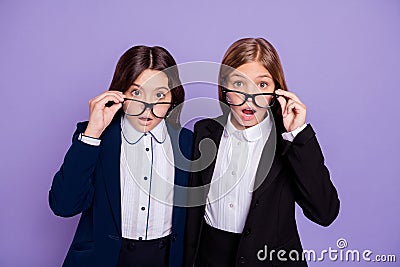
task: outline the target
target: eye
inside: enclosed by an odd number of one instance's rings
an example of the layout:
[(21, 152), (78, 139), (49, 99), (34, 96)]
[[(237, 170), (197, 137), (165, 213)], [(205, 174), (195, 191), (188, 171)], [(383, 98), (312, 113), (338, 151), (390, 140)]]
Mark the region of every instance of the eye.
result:
[(262, 88), (266, 88), (268, 85), (268, 83), (264, 82), (262, 82), (258, 85)]
[(140, 90), (136, 89), (135, 88), (132, 92), (132, 95), (136, 97), (140, 96), (141, 94)]
[(233, 85), (236, 87), (240, 87), (244, 85), (245, 84), (241, 81), (237, 81), (233, 82)]
[(156, 97), (157, 99), (161, 99), (165, 98), (166, 94), (165, 96), (165, 93), (159, 92), (156, 93)]

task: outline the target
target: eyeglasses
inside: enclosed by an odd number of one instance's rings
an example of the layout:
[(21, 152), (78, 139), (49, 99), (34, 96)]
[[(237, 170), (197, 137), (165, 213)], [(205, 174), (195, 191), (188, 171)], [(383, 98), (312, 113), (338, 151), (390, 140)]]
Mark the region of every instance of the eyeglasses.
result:
[(158, 118), (165, 118), (170, 108), (173, 103), (171, 102), (163, 102), (149, 103), (142, 101), (129, 98), (124, 98), (123, 109), (124, 113), (129, 116), (138, 116), (142, 114), (143, 114), (146, 109), (150, 109), (153, 115)]
[(240, 106), (244, 104), (248, 99), (252, 99), (252, 101), (257, 107), (262, 108), (267, 108), (273, 106), (275, 103), (276, 98), (280, 96), (274, 93), (265, 93), (249, 94), (242, 92), (225, 88), (222, 91), (223, 95), (227, 102), (229, 106)]

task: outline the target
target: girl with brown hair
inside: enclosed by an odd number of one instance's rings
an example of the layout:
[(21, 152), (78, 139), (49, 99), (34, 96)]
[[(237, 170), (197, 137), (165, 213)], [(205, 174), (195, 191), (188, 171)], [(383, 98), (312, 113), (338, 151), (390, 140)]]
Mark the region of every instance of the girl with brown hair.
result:
[[(324, 164), (324, 159), (313, 129), (310, 124), (306, 124), (306, 107), (296, 94), (288, 91), (279, 57), (274, 47), (263, 38), (245, 38), (237, 41), (230, 46), (224, 56), (219, 75), (219, 98), (224, 114), (218, 118), (201, 120), (194, 125), (194, 149), (195, 171), (191, 176), (189, 183), (191, 187), (208, 186), (204, 198), (198, 206), (189, 209), (186, 223), (185, 266), (215, 267), (250, 266), (308, 266), (302, 255), (302, 248), (295, 220), (295, 202), (301, 207), (305, 216), (317, 224), (324, 226), (330, 225), (338, 215), (339, 201), (336, 190), (330, 179), (329, 171)], [(201, 142), (206, 139), (211, 139), (217, 148), (217, 154), (211, 164), (202, 166), (202, 159), (212, 158), (211, 149), (202, 148)]]
[(60, 170), (55, 174), (49, 195), (49, 204), (55, 214), (62, 217), (70, 217), (81, 214), (77, 229), (63, 266), (91, 266), (95, 267), (130, 266), (181, 266), (183, 257), (183, 240), (186, 211), (184, 207), (175, 205), (175, 200), (186, 196), (179, 196), (175, 191), (175, 186), (187, 186), (189, 166), (183, 166), (185, 158), (191, 159), (192, 132), (179, 126), (180, 105), (184, 100), (184, 91), (181, 85), (175, 61), (168, 51), (161, 47), (135, 46), (126, 51), (119, 60), (109, 90), (90, 100), (89, 104), (90, 112), (89, 121), (78, 123), (70, 146)]

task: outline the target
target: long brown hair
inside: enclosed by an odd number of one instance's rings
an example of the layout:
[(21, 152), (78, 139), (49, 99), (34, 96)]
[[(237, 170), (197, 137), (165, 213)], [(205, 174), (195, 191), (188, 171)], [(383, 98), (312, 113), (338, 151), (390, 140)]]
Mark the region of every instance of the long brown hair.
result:
[[(117, 64), (112, 81), (108, 90), (116, 90), (125, 93), (142, 72), (147, 69), (163, 71), (167, 75), (169, 86), (171, 90), (173, 104), (170, 108), (175, 110), (169, 114), (169, 121), (179, 124), (181, 111), (185, 96), (184, 90), (181, 84), (178, 71), (175, 60), (169, 52), (164, 48), (158, 46), (150, 47), (142, 45), (132, 47), (125, 52), (120, 58)], [(122, 116), (122, 110), (118, 111)]]
[[(218, 87), (219, 101), (222, 102), (221, 107), (227, 104), (222, 92), (227, 75), (235, 69), (246, 63), (257, 62), (263, 65), (268, 71), (271, 74), (275, 84), (275, 89), (282, 89), (288, 91), (281, 62), (278, 54), (275, 48), (268, 41), (263, 38), (244, 38), (234, 42), (227, 50), (223, 58), (219, 74), (219, 85)], [(272, 108), (273, 114), (279, 116), (280, 114), (280, 106), (277, 102)], [(225, 113), (226, 108), (221, 108)]]

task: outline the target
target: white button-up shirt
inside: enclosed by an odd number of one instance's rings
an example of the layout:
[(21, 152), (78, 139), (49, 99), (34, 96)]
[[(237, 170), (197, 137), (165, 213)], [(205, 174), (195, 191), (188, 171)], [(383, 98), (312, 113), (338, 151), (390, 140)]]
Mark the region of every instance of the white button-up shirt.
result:
[(220, 143), (217, 155), (216, 163), (208, 196), (206, 205), (205, 220), (212, 227), (235, 233), (242, 233), (251, 202), (255, 175), (262, 151), (272, 128), (272, 122), (268, 116), (260, 123), (244, 130), (237, 130), (231, 122), (231, 115), (229, 115)]
[[(173, 196), (174, 166), (172, 146), (164, 120), (146, 135), (137, 131), (127, 122), (122, 120), (122, 136), (120, 169), (121, 173), (121, 181), (122, 236), (126, 238), (135, 239), (153, 239), (165, 236), (171, 232), (172, 218), (172, 206), (167, 203), (172, 203)], [(272, 120), (268, 117), (259, 124), (244, 130), (237, 130), (230, 121), (230, 114), (221, 140), (206, 206), (205, 219), (210, 226), (223, 230), (236, 233), (242, 233), (251, 202), (255, 176), (263, 149), (272, 129)], [(283, 133), (282, 137), (286, 140), (291, 141), (307, 126), (305, 124), (290, 132)], [(81, 134), (79, 140), (88, 144), (99, 146), (101, 140), (85, 136)], [(159, 178), (166, 179), (169, 186), (165, 187), (165, 183), (158, 183)], [(150, 195), (156, 195), (156, 199)]]
[(137, 240), (147, 240), (154, 239), (166, 236), (171, 233), (172, 221), (172, 211), (174, 176), (174, 167), (173, 152), (171, 143), (164, 120), (159, 123), (153, 130), (147, 133), (138, 132), (125, 118), (122, 118), (121, 126), (122, 130), (121, 135), (122, 139), (120, 161), (120, 172), (122, 228), (122, 237)]
[[(231, 122), (231, 114), (229, 114), (227, 122), (220, 143), (217, 155), (216, 163), (207, 200), (205, 214), (204, 216), (206, 223), (215, 228), (234, 233), (242, 233), (251, 203), (256, 172), (259, 164), (262, 152), (270, 134), (273, 124), (270, 116), (266, 117), (262, 122), (252, 127), (242, 130), (237, 130)], [(293, 131), (282, 134), (283, 138), (292, 142), (295, 136), (306, 127), (306, 123)]]

